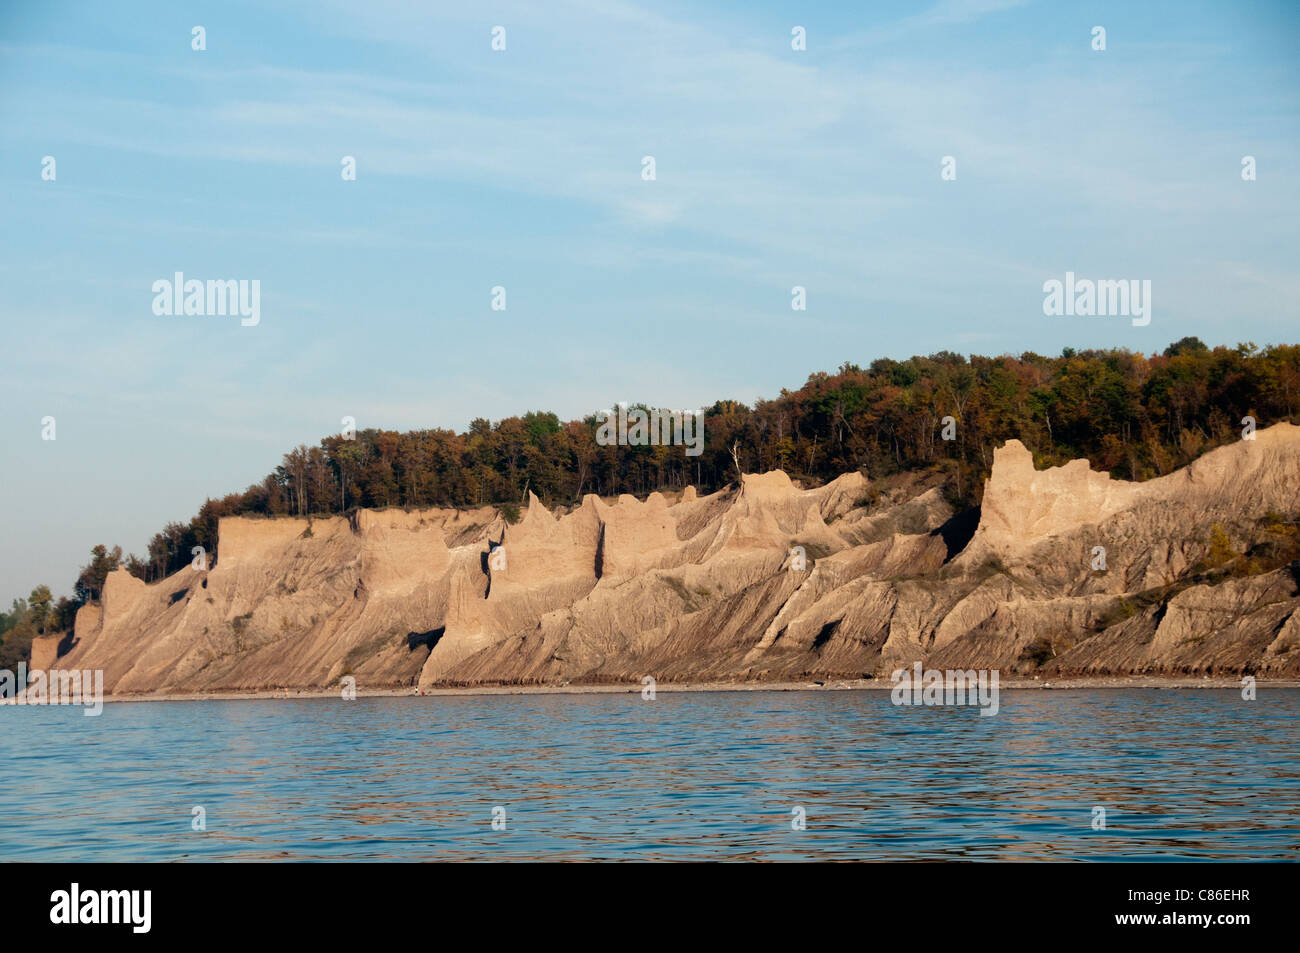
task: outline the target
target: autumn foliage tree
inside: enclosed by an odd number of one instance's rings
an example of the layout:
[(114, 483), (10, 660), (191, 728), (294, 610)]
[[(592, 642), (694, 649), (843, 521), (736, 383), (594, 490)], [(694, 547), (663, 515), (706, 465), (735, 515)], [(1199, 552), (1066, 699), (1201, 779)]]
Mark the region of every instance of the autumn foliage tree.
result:
[[(576, 503), (585, 492), (609, 496), (694, 486), (705, 493), (733, 483), (738, 472), (784, 468), (792, 477), (814, 484), (856, 469), (876, 478), (913, 470), (940, 473), (955, 504), (978, 504), (996, 447), (1015, 437), (1031, 448), (1039, 466), (1058, 465), (1081, 456), (1122, 479), (1143, 480), (1170, 472), (1210, 449), (1240, 437), (1243, 417), (1252, 416), (1259, 426), (1300, 418), (1300, 345), (1211, 347), (1189, 336), (1150, 356), (1122, 349), (1076, 351), (1067, 347), (1058, 358), (1034, 354), (968, 357), (946, 351), (902, 361), (881, 357), (865, 367), (846, 361), (833, 373), (812, 373), (802, 387), (748, 404), (726, 398), (706, 407), (703, 453), (687, 457), (680, 447), (598, 445), (596, 414), (565, 422), (549, 411), (533, 411), (494, 422), (477, 417), (463, 433), (441, 428), (407, 431), (367, 429), (291, 449), (267, 477), (242, 492), (206, 500), (189, 523), (170, 523), (151, 539), (142, 558), (98, 545), (78, 577), (68, 609), (100, 597), (106, 574), (120, 564), (144, 580), (157, 580), (189, 564), (195, 545), (219, 559), (217, 529), (222, 516), (319, 517), (350, 513), (357, 508), (520, 505), (532, 491), (547, 504)], [(942, 438), (949, 417), (953, 439)]]

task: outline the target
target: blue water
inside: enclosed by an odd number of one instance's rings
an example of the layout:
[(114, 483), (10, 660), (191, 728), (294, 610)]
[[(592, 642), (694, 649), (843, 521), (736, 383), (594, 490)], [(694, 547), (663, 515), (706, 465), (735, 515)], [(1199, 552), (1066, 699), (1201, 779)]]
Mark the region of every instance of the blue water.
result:
[[(1253, 703), (1231, 690), (1003, 691), (999, 715), (981, 718), (976, 708), (894, 707), (887, 692), (772, 692), (597, 695), (465, 696), (109, 704), (99, 718), (84, 717), (80, 709), (0, 707), (0, 860), (158, 861), (240, 859), (985, 859), (1190, 860), (1207, 859), (1297, 859), (1300, 849), (1300, 691), (1262, 688)], [(206, 831), (191, 830), (195, 805), (206, 809)], [(1092, 829), (1094, 806), (1106, 808), (1106, 830)], [(806, 830), (791, 829), (796, 805), (806, 812)], [(505, 830), (492, 830), (494, 807), (505, 810)]]

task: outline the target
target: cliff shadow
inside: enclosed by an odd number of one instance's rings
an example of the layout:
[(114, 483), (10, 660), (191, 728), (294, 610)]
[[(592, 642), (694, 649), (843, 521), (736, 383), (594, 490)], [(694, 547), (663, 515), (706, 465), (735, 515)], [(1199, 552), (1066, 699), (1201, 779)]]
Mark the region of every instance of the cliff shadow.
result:
[(407, 636), (408, 651), (413, 651), (419, 646), (426, 646), (430, 653), (445, 633), (445, 625), (422, 633), (409, 632)]
[(56, 647), (56, 658), (64, 656), (81, 641), (75, 637), (75, 630), (70, 629), (60, 640)]
[(492, 581), (491, 558), (495, 550), (504, 546), (504, 541), (505, 531), (503, 530), (499, 541), (492, 541), (489, 536), (488, 545), (488, 551), (480, 553), (480, 567), (482, 571), (487, 579), (487, 584), (483, 599), (489, 598), (490, 594)]
[(947, 550), (945, 562), (952, 560), (965, 548), (973, 537), (980, 521), (980, 506), (973, 506), (953, 516), (938, 528), (931, 531), (930, 535), (942, 537)]

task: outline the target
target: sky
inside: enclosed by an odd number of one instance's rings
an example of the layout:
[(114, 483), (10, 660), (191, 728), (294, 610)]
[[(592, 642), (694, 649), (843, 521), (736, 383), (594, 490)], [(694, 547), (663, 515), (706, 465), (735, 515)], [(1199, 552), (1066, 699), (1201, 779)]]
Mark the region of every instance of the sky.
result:
[[(0, 355), (0, 603), (43, 583), (64, 595), (97, 542), (139, 553), (168, 520), (187, 521), (206, 497), (241, 490), (273, 470), (288, 449), (339, 431), (345, 415), (364, 428), (453, 427), (539, 409), (576, 419), (620, 400), (681, 408), (774, 396), (824, 369), (933, 352), (1058, 354), (1064, 347), (1121, 347), (1151, 353), (1188, 334), (1212, 344), (1300, 342), (1300, 5), (1292, 3), (1073, 3), (996, 0), (798, 4), (759, 2), (492, 2), (454, 5), (380, 0), (106, 4), (11, 0), (0, 7)], [(1124, 317), (1045, 316), (1043, 284), (1070, 271), (1082, 277), (1152, 281), (1151, 323), (1140, 328)], [(260, 281), (260, 318), (154, 314), (154, 282), (173, 277)], [(806, 288), (806, 310), (792, 310), (793, 287)], [(1256, 179), (1242, 179), (1243, 156), (1255, 157)], [(494, 287), (506, 289), (505, 311), (491, 308)], [(343, 178), (343, 156), (355, 157), (356, 179)], [(792, 49), (794, 27), (803, 26), (807, 49)]]

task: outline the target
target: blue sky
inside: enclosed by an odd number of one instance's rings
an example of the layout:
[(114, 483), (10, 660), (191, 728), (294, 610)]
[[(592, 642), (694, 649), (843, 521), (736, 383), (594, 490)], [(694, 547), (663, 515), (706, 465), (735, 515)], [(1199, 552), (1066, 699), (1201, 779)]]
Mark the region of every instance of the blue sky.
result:
[[(451, 5), (413, 2), (137, 3), (129, 16), (113, 4), (10, 2), (0, 12), (0, 176), (6, 226), (0, 234), (0, 319), (3, 323), (0, 600), (44, 582), (63, 593), (95, 542), (138, 551), (167, 520), (188, 520), (204, 497), (242, 489), (272, 469), (287, 449), (337, 431), (345, 414), (367, 428), (465, 427), (471, 419), (549, 408), (570, 419), (626, 399), (679, 407), (777, 394), (817, 370), (944, 349), (980, 354), (1122, 346), (1149, 352), (1191, 333), (1211, 343), (1296, 342), (1300, 293), (1300, 13), (1289, 3), (1058, 3), (997, 0), (845, 4), (534, 2)], [(1153, 281), (1153, 321), (1138, 329), (1122, 318), (1044, 317), (1042, 283), (1065, 274)], [(243, 328), (236, 317), (155, 317), (151, 284), (178, 271), (194, 278), (261, 280), (261, 324)], [(808, 311), (790, 310), (791, 286), (807, 287)], [(1242, 156), (1256, 156), (1258, 180), (1241, 181)], [(940, 181), (942, 156), (957, 158), (957, 180)], [(489, 309), (494, 285), (507, 288), (507, 311)], [(341, 180), (342, 156), (356, 156), (357, 181)], [(807, 51), (791, 50), (792, 26), (807, 28)], [(43, 416), (57, 417), (57, 440), (40, 440)], [(657, 180), (641, 180), (641, 156), (655, 156)], [(206, 51), (191, 50), (192, 26), (206, 28)], [(506, 51), (490, 49), (494, 25), (506, 27)], [(1106, 27), (1107, 50), (1091, 49), (1093, 26)], [(40, 178), (45, 155), (57, 160), (56, 181)]]

